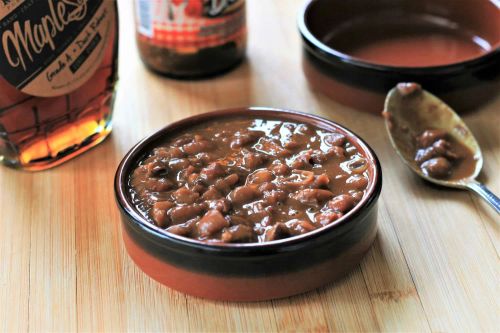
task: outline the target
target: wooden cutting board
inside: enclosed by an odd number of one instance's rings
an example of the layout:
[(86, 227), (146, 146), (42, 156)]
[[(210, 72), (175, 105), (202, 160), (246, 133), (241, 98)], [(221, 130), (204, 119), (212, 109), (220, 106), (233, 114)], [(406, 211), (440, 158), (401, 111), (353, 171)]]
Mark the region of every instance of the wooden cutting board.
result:
[[(134, 39), (132, 1), (120, 1), (121, 38), (120, 55), (120, 78), (114, 117), (114, 133), (105, 143), (71, 162), (47, 172), (27, 173), (0, 167), (0, 331), (303, 331), (500, 331), (500, 290), (499, 277), (500, 221), (491, 208), (469, 193), (431, 187), (411, 174), (392, 151), (380, 117), (354, 111), (309, 90), (301, 69), (301, 46), (296, 24), (296, 14), (303, 0), (250, 1), (248, 2), (249, 38), (248, 60), (236, 70), (215, 80), (179, 82), (162, 78), (148, 72), (139, 60)], [(292, 298), (259, 303), (230, 303), (206, 301), (181, 294), (155, 283), (134, 266), (124, 250), (112, 184), (114, 173), (121, 158), (138, 140), (174, 120), (213, 109), (247, 105), (289, 108), (318, 114), (343, 124), (363, 137), (375, 150), (383, 164), (384, 186), (379, 205), (379, 233), (374, 245), (360, 265), (345, 278), (322, 289)], [(496, 194), (500, 192), (500, 99), (464, 117), (483, 149), (485, 161), (482, 179)]]

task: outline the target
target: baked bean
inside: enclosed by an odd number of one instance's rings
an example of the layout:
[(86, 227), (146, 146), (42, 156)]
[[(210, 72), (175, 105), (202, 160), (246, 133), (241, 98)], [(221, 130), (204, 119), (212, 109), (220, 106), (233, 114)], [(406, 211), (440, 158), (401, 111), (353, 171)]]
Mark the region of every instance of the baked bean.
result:
[(435, 151), (432, 147), (426, 147), (428, 148), (423, 148), (416, 151), (416, 156), (415, 154), (414, 160), (419, 164), (420, 164), (427, 160), (436, 156)]
[(225, 178), (224, 177), (224, 182), (229, 186), (233, 186), (238, 183), (239, 179), (239, 178), (238, 174), (234, 173), (229, 175)]
[(194, 137), (190, 134), (185, 134), (176, 139), (173, 143), (174, 147), (180, 147), (193, 141), (194, 139)]
[(263, 183), (258, 186), (258, 190), (260, 193), (267, 192), (274, 190), (278, 189), (277, 188), (276, 184), (275, 184), (271, 182), (267, 182)]
[(352, 159), (348, 161), (344, 162), (345, 166), (349, 169), (351, 173), (356, 174), (360, 174), (364, 173), (367, 169), (368, 168), (368, 164), (366, 160), (362, 158), (355, 158), (357, 159)]
[(305, 189), (299, 191), (292, 196), (292, 198), (304, 204), (311, 205), (318, 205), (322, 202), (326, 201), (334, 196), (332, 192), (328, 190), (320, 189)]
[(417, 140), (419, 147), (427, 147), (431, 145), (438, 140), (441, 139), (445, 138), (447, 134), (446, 131), (438, 129), (430, 129), (432, 130), (427, 130), (423, 132), (420, 136), (417, 137)]
[(254, 240), (255, 236), (254, 232), (252, 228), (248, 226), (243, 224), (242, 224), (232, 226), (223, 232), (221, 238), (222, 242), (250, 242)]
[(345, 158), (346, 152), (344, 148), (336, 146), (333, 146), (326, 151), (326, 155), (329, 157)]
[(167, 174), (167, 167), (164, 162), (158, 161), (153, 161), (155, 162), (148, 163), (146, 166), (148, 174), (151, 177), (155, 177), (162, 176)]
[(164, 228), (169, 225), (170, 219), (167, 213), (169, 209), (173, 207), (174, 205), (175, 204), (169, 201), (158, 201), (153, 205), (151, 214), (153, 219), (157, 226)]
[(327, 187), (330, 182), (330, 179), (327, 174), (321, 174), (314, 177), (313, 187), (316, 188), (323, 188)]
[(203, 152), (209, 151), (212, 147), (212, 145), (209, 141), (205, 140), (201, 140), (199, 141), (191, 142), (184, 145), (183, 146), (182, 148), (185, 153), (189, 155), (193, 155), (198, 153)]
[(290, 150), (284, 148), (278, 143), (275, 140), (267, 138), (260, 138), (257, 144), (254, 145), (255, 149), (259, 151), (264, 152), (268, 155), (270, 155), (276, 157), (286, 157), (291, 155), (291, 154)]
[(222, 179), (220, 179), (216, 181), (215, 186), (217, 189), (224, 193), (228, 193), (231, 189), (239, 180), (239, 176), (236, 174), (232, 174)]
[(197, 224), (198, 233), (203, 237), (208, 237), (220, 231), (224, 228), (229, 226), (229, 223), (224, 217), (218, 210), (209, 210), (199, 221)]
[(445, 140), (441, 139), (432, 144), (432, 146), (434, 149), (437, 155), (442, 155), (446, 154), (447, 150), (449, 150), (451, 146), (449, 142)]
[(269, 206), (265, 206), (261, 203), (259, 202), (253, 206), (253, 210), (251, 214), (247, 216), (248, 220), (255, 224), (259, 223), (263, 225), (267, 225), (271, 222), (270, 219), (273, 213), (273, 207)]
[(260, 224), (264, 226), (267, 226), (271, 224), (271, 216), (272, 214), (264, 210), (254, 213), (248, 217), (248, 220), (254, 224)]
[(265, 236), (265, 241), (270, 241), (277, 240), (289, 237), (290, 235), (290, 231), (284, 223), (280, 222), (278, 222), (268, 230), (266, 231)]
[(326, 162), (329, 158), (326, 154), (319, 150), (314, 150), (311, 155), (311, 159), (309, 162), (314, 165), (315, 164), (321, 164)]
[(461, 179), (471, 176), (475, 170), (477, 161), (475, 160), (474, 155), (471, 150), (443, 130), (437, 129), (430, 129), (423, 132), (420, 136), (416, 137), (417, 148), (414, 159), (417, 164), (424, 173), (432, 177), (438, 178)]
[(185, 155), (181, 149), (177, 147), (171, 147), (169, 151), (170, 158), (180, 158), (185, 156)]
[(174, 224), (179, 224), (196, 217), (201, 214), (202, 210), (202, 208), (198, 205), (187, 205), (183, 206), (177, 206), (169, 210), (169, 214), (170, 218)]
[(210, 164), (207, 167), (203, 168), (200, 172), (200, 177), (208, 183), (212, 183), (219, 177), (224, 175), (225, 174), (225, 170), (224, 169), (220, 163), (215, 162)]
[(303, 234), (313, 230), (317, 228), (310, 222), (306, 220), (294, 219), (293, 220), (287, 221), (285, 224), (291, 233), (296, 234)]
[(302, 151), (295, 155), (291, 157), (288, 163), (289, 166), (294, 169), (303, 169), (309, 167), (314, 163), (312, 158), (313, 150), (309, 149), (309, 150)]
[(437, 157), (441, 156), (451, 160), (455, 160), (460, 158), (459, 154), (455, 152), (451, 149), (451, 144), (448, 140), (441, 139), (437, 141), (431, 146), (434, 151), (433, 157)]
[(170, 152), (170, 149), (167, 147), (158, 147), (153, 149), (153, 155), (155, 155), (152, 160), (156, 160), (155, 156), (156, 157), (165, 158), (172, 158), (172, 157), (169, 152)]
[(448, 160), (453, 161), (460, 160), (465, 158), (463, 155), (458, 152), (456, 152), (451, 149), (450, 149), (445, 152), (444, 157), (446, 157)]
[(183, 154), (182, 150), (177, 147), (169, 147), (171, 148), (165, 147), (154, 148), (154, 155), (163, 160), (167, 160), (175, 158), (180, 158), (184, 157), (184, 152)]
[(184, 158), (175, 158), (171, 160), (168, 163), (169, 168), (174, 171), (179, 171), (184, 169), (188, 167), (190, 164), (189, 160)]
[(263, 170), (258, 170), (250, 174), (247, 178), (247, 183), (252, 184), (260, 184), (265, 182), (269, 182), (274, 178), (272, 172), (266, 169), (261, 169)]
[(452, 166), (450, 162), (446, 158), (442, 157), (436, 157), (438, 158), (433, 158), (426, 161), (421, 164), (421, 167), (428, 176), (439, 178), (444, 178), (450, 175)]
[(344, 145), (346, 141), (346, 137), (342, 134), (338, 133), (332, 133), (323, 137), (323, 142), (329, 146), (335, 146), (340, 147)]
[(288, 177), (283, 178), (281, 183), (286, 186), (293, 189), (293, 188), (297, 188), (311, 185), (314, 181), (314, 176), (315, 176), (313, 172), (304, 170), (293, 170), (291, 175)]
[(431, 146), (423, 148), (418, 150), (416, 154), (415, 159), (418, 163), (422, 163), (430, 159), (435, 157), (446, 156), (446, 155), (450, 148), (450, 144), (448, 141), (440, 139), (432, 144)]
[(289, 172), (289, 168), (286, 164), (279, 162), (281, 163), (272, 163), (274, 164), (270, 168), (274, 175), (279, 176), (281, 176), (286, 174)]
[(220, 199), (219, 199), (207, 201), (206, 202), (208, 205), (208, 209), (212, 209), (220, 211), (222, 213), (226, 213), (231, 209), (231, 205), (229, 201), (227, 199), (223, 198), (222, 198)]
[(261, 154), (248, 152), (245, 152), (243, 157), (242, 166), (250, 170), (255, 169), (262, 165), (267, 159)]
[(342, 213), (345, 213), (350, 210), (355, 206), (355, 201), (351, 196), (346, 194), (342, 194), (342, 195), (337, 196), (328, 202), (328, 206), (329, 208)]
[(234, 139), (231, 141), (230, 146), (232, 149), (236, 149), (257, 141), (261, 136), (265, 134), (264, 132), (260, 131), (250, 131), (244, 130), (246, 131), (237, 131), (234, 136)]
[(347, 184), (352, 185), (352, 188), (357, 189), (364, 189), (367, 187), (368, 183), (368, 178), (362, 175), (354, 175), (350, 177), (349, 177), (346, 181)]
[(273, 191), (265, 192), (264, 195), (264, 202), (269, 205), (275, 205), (279, 203), (285, 202), (288, 196), (287, 196), (286, 192), (278, 190), (271, 190)]
[(191, 187), (192, 192), (193, 191), (196, 192), (200, 195), (205, 192), (206, 192), (207, 188), (201, 184), (197, 183)]
[(197, 170), (194, 166), (190, 165), (184, 170), (183, 171), (186, 177), (196, 172), (197, 172)]
[(202, 195), (202, 199), (205, 200), (212, 200), (217, 199), (222, 197), (222, 195), (214, 186), (210, 186), (206, 192)]
[(327, 225), (337, 220), (343, 216), (343, 213), (339, 212), (329, 211), (324, 211), (317, 214), (316, 214), (314, 219), (316, 223), (317, 223), (323, 226)]
[[(368, 178), (365, 172), (369, 164), (343, 134), (324, 130), (311, 125), (263, 119), (252, 120), (235, 118), (222, 121), (210, 121), (188, 129), (155, 148), (143, 159), (132, 173), (129, 180), (131, 196), (135, 206), (146, 214), (152, 223), (165, 228), (167, 232), (208, 242), (259, 242), (276, 240), (306, 233), (339, 219), (362, 198), (368, 185)], [(436, 141), (435, 151), (446, 147), (446, 143)]]
[(202, 153), (198, 153), (191, 159), (197, 161), (200, 166), (202, 165), (206, 165), (213, 161), (215, 158), (213, 154), (204, 152)]
[(193, 185), (197, 184), (199, 178), (199, 174), (197, 173), (193, 173), (188, 176), (187, 177), (187, 182), (189, 185)]
[(358, 191), (351, 193), (351, 195), (356, 202), (358, 202), (362, 200), (364, 196), (364, 191)]
[(166, 231), (181, 236), (190, 236), (193, 232), (196, 223), (199, 219), (198, 217), (197, 219), (193, 219), (181, 224), (174, 225), (167, 228)]
[(241, 224), (246, 225), (253, 226), (253, 223), (252, 223), (245, 218), (240, 216), (234, 215), (229, 215), (228, 218), (230, 222), (231, 225), (239, 225)]
[(144, 182), (145, 180), (149, 178), (147, 169), (145, 165), (140, 165), (133, 171), (131, 179), (138, 179), (141, 181), (139, 182)]
[(162, 192), (167, 191), (173, 188), (173, 184), (169, 179), (163, 178), (151, 178), (146, 181), (145, 188), (150, 191), (155, 192)]
[(293, 137), (288, 138), (290, 139), (284, 141), (282, 146), (288, 150), (292, 149), (296, 149), (302, 146), (301, 142), (296, 141)]
[(182, 187), (175, 191), (174, 191), (172, 195), (177, 203), (180, 204), (191, 204), (195, 202), (199, 197), (199, 194), (185, 187)]
[(229, 193), (229, 198), (231, 202), (235, 205), (239, 205), (250, 202), (257, 194), (255, 190), (256, 189), (251, 186), (245, 185), (243, 186), (239, 186)]
[(315, 134), (313, 129), (309, 126), (305, 124), (298, 124), (295, 129), (295, 133), (298, 133), (304, 135), (313, 135)]

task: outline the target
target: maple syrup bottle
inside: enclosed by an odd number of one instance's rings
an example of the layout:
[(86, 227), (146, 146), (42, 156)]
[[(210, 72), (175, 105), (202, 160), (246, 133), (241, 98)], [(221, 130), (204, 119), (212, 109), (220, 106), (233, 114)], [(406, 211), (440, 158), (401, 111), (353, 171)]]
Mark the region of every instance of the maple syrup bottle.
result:
[(135, 0), (136, 10), (137, 43), (140, 55), (145, 64), (154, 71), (167, 76), (177, 78), (203, 78), (223, 73), (237, 66), (243, 59), (246, 47), (246, 29), (245, 0)]
[(29, 170), (43, 170), (57, 165), (84, 152), (104, 140), (111, 131), (112, 110), (117, 76), (118, 27), (117, 5), (115, 0), (87, 0), (83, 1), (49, 0), (26, 1), (22, 0), (0, 0), (0, 161), (9, 166)]

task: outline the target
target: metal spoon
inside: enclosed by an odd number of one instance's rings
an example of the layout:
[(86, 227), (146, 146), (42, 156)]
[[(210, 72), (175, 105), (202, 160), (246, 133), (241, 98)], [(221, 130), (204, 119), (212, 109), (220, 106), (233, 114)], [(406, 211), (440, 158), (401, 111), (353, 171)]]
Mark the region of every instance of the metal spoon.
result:
[[(400, 83), (388, 93), (383, 114), (385, 119), (387, 131), (392, 145), (405, 164), (421, 177), (428, 181), (439, 185), (473, 191), (487, 202), (500, 214), (500, 199), (483, 185), (475, 179), (480, 172), (483, 164), (483, 158), (479, 145), (471, 132), (461, 118), (447, 105), (442, 100), (422, 89), (417, 83)], [(434, 178), (424, 173), (414, 160), (416, 148), (415, 137), (424, 131), (431, 128), (444, 130), (458, 141), (470, 149), (474, 153), (475, 167), (470, 174), (460, 179), (447, 180)]]

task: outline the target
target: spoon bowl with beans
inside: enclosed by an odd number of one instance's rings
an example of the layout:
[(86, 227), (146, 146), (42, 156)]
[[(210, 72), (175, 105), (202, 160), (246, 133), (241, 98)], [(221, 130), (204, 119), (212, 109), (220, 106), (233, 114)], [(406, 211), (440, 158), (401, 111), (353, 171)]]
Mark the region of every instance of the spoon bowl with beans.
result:
[(483, 157), (479, 146), (472, 133), (460, 117), (447, 105), (441, 100), (423, 89), (417, 83), (400, 83), (388, 93), (383, 114), (391, 143), (398, 154), (408, 167), (424, 179), (438, 185), (461, 189), (467, 189), (476, 193), (493, 207), (500, 214), (500, 199), (476, 179), (480, 172), (483, 164)]

